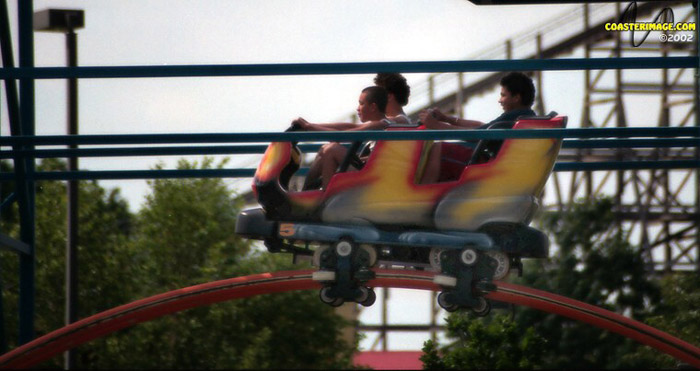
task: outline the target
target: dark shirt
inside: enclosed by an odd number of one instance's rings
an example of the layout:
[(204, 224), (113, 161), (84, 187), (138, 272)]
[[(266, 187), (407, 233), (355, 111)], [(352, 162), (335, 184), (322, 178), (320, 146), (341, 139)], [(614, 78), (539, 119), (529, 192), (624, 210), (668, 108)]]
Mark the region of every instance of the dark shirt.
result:
[[(441, 151), (441, 164), (440, 181), (448, 181), (458, 179), (461, 174), (464, 167), (468, 163), (473, 156), (473, 152), (476, 148), (475, 147), (479, 140), (466, 140), (462, 142), (446, 142), (442, 143)], [(525, 109), (518, 109), (505, 112), (495, 119), (488, 123), (481, 126), (479, 129), (486, 129), (492, 124), (498, 122), (509, 122), (513, 124), (517, 121), (518, 117), (525, 116), (536, 116), (536, 114), (530, 107)], [(492, 154), (476, 163), (481, 163), (485, 162), (497, 152), (504, 140), (491, 140), (482, 145), (491, 147)], [(478, 153), (477, 156), (482, 156)]]
[(536, 116), (536, 114), (530, 107), (525, 109), (518, 109), (505, 112), (495, 119), (488, 124), (496, 122), (505, 121), (515, 122), (519, 116)]

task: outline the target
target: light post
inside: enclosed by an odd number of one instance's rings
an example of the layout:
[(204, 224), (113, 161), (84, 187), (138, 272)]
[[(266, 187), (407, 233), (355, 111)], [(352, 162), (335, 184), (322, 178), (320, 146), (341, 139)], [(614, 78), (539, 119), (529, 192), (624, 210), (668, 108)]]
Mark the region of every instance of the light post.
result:
[[(66, 290), (65, 323), (69, 324), (78, 320), (78, 253), (77, 249), (78, 243), (78, 182), (70, 179), (67, 184), (67, 200), (68, 204), (67, 217), (66, 277)], [(74, 30), (84, 28), (84, 14), (83, 10), (67, 9), (46, 9), (34, 13), (34, 31), (58, 32), (65, 33), (66, 39), (67, 63), (68, 67), (77, 67), (77, 36)], [(78, 87), (76, 78), (69, 78), (68, 82), (67, 133), (71, 135), (78, 135)], [(74, 369), (75, 361), (74, 351), (68, 350), (65, 355), (65, 369)], [(78, 157), (69, 157), (68, 162), (68, 172), (76, 171), (78, 167)], [(76, 144), (70, 144), (69, 149), (77, 148)]]

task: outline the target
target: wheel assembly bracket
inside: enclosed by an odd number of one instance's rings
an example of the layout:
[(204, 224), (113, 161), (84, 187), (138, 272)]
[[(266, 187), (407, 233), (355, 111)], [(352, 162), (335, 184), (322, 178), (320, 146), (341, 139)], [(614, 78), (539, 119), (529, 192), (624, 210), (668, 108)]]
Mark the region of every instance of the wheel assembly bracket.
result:
[[(369, 268), (376, 262), (376, 255), (372, 247), (359, 246), (349, 239), (345, 238), (321, 252), (318, 259), (319, 271), (313, 276), (333, 278), (333, 280), (327, 280), (319, 279), (323, 285), (320, 294), (321, 299), (324, 303), (334, 306), (338, 306), (347, 301), (357, 302), (365, 306), (372, 305), (376, 299), (375, 291), (365, 286), (368, 281), (375, 278), (375, 273)], [(333, 272), (333, 274), (327, 273), (323, 275), (319, 272)]]
[(438, 304), (444, 309), (450, 312), (463, 308), (472, 310), (478, 315), (486, 315), (490, 310), (490, 303), (483, 297), (489, 292), (495, 290), (496, 286), (492, 281), (498, 266), (498, 261), (489, 254), (474, 247), (466, 247), (461, 250), (445, 250), (440, 253), (441, 274), (437, 276), (435, 282), (444, 289), (438, 296)]

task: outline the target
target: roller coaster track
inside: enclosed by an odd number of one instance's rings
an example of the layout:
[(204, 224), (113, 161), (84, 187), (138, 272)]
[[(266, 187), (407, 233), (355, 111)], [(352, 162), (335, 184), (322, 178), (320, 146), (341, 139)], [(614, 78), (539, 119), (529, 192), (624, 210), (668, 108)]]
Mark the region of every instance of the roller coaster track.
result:
[[(94, 339), (106, 336), (115, 331), (183, 310), (229, 300), (259, 295), (299, 290), (319, 289), (321, 285), (312, 280), (312, 270), (300, 270), (258, 274), (206, 283), (172, 291), (136, 301), (99, 313), (47, 334), (0, 356), (0, 368), (6, 369), (29, 368), (62, 352)], [(578, 320), (622, 335), (659, 350), (695, 367), (700, 367), (700, 348), (676, 338), (666, 333), (618, 314), (565, 297), (534, 289), (504, 282), (496, 282), (497, 290), (486, 295), (489, 299), (526, 306)], [(376, 269), (376, 278), (367, 284), (373, 287), (389, 287), (439, 291), (440, 287), (433, 283), (433, 273), (420, 271)]]

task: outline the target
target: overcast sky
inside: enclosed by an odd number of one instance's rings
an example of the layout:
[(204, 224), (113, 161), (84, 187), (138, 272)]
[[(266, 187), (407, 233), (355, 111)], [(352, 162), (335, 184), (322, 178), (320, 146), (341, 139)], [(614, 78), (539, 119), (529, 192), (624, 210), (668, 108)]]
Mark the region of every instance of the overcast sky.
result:
[[(467, 0), (356, 0), (350, 1), (302, 0), (204, 0), (200, 1), (166, 0), (34, 0), (34, 9), (57, 8), (84, 9), (86, 27), (78, 31), (79, 65), (88, 66), (341, 62), (449, 60), (464, 60), (479, 51), (497, 46), (503, 50), (504, 39), (528, 32), (559, 15), (581, 6), (557, 5), (477, 7)], [(355, 75), (260, 77), (217, 77), (142, 79), (84, 79), (79, 82), (79, 130), (81, 134), (261, 132), (283, 131), (292, 119), (300, 116), (316, 122), (334, 121), (354, 114), (359, 90), (372, 83), (372, 75)], [(66, 134), (66, 83), (60, 80), (39, 80), (36, 86), (36, 130), (38, 134)], [(57, 33), (35, 33), (36, 66), (65, 66), (65, 36)], [(139, 208), (148, 190), (144, 181), (104, 181), (104, 186), (119, 186), (134, 211)], [(488, 96), (481, 102), (475, 101), (468, 113), (475, 119), (488, 120), (500, 114), (496, 96)], [(94, 169), (124, 169), (125, 158), (101, 159), (80, 159), (80, 167)], [(131, 169), (148, 169), (160, 160), (173, 167), (177, 158), (127, 159)], [(425, 92), (425, 74), (406, 74), (416, 94), (412, 102), (417, 107), (421, 83)], [(235, 157), (230, 164), (254, 168), (258, 158)], [(238, 189), (248, 189), (249, 180), (229, 180)], [(8, 135), (7, 114), (2, 114), (2, 134)], [(16, 15), (16, 5), (10, 1), (10, 13)]]
[[(449, 60), (462, 60), (481, 50), (498, 45), (501, 50), (505, 39), (526, 32), (575, 6), (558, 5), (478, 7), (465, 0), (384, 0), (380, 1), (270, 0), (207, 0), (200, 1), (164, 0), (69, 0), (34, 0), (34, 9), (59, 8), (84, 9), (86, 27), (78, 31), (79, 66), (96, 66), (340, 62)], [(84, 79), (79, 82), (79, 133), (84, 134), (263, 132), (283, 131), (292, 119), (301, 116), (315, 122), (334, 121), (354, 114), (359, 90), (372, 83), (372, 75), (327, 75), (323, 76), (166, 78), (158, 79)], [(60, 80), (39, 80), (36, 85), (36, 133), (41, 134), (66, 134), (66, 83)], [(65, 36), (58, 33), (36, 32), (35, 36), (36, 66), (65, 66)], [(147, 189), (144, 181), (103, 182), (105, 186), (119, 185), (134, 211), (139, 208)], [(489, 120), (500, 113), (496, 98), (492, 96), (469, 111), (474, 119)], [(101, 169), (124, 169), (125, 158), (93, 159), (80, 159), (82, 168)], [(174, 167), (175, 158), (129, 159), (130, 169), (149, 169), (159, 160)], [(426, 74), (406, 74), (417, 95)], [(257, 159), (242, 156), (231, 161), (237, 166), (254, 167)], [(2, 114), (2, 134), (8, 135), (7, 114)], [(246, 189), (250, 180), (231, 180), (240, 189)], [(16, 15), (16, 4), (10, 1), (10, 13)]]

